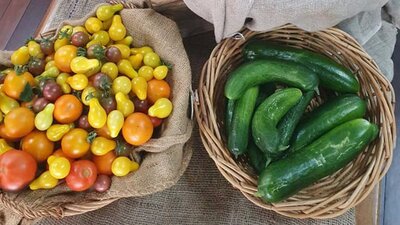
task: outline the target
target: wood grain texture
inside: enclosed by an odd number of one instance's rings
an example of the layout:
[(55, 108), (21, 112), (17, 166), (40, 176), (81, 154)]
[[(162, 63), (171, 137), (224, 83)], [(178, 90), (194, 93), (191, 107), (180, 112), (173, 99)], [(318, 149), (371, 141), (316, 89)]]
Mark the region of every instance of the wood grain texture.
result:
[(0, 41), (0, 49), (4, 49), (8, 41), (9, 40), (23, 15), (27, 7), (30, 2), (30, 0), (12, 0), (9, 4), (0, 21), (0, 34), (1, 32)]
[(1, 19), (3, 15), (8, 7), (8, 6), (11, 1), (12, 0), (1, 0), (0, 3), (0, 19)]
[(50, 4), (52, 0), (30, 0), (30, 1), (26, 9), (24, 14), (21, 18), (5, 48), (5, 49), (9, 50), (13, 50), (24, 44), (25, 41), (30, 37), (34, 37), (37, 29), (45, 14), (47, 9)]

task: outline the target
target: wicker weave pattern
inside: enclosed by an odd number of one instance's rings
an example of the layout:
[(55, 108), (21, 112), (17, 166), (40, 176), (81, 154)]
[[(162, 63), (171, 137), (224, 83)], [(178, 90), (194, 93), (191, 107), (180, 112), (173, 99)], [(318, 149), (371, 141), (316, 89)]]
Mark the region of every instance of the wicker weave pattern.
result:
[[(224, 40), (216, 46), (202, 70), (198, 91), (198, 100), (195, 108), (201, 136), (205, 148), (223, 176), (247, 198), (255, 204), (266, 209), (275, 211), (280, 214), (295, 218), (331, 218), (342, 214), (362, 201), (386, 173), (391, 163), (396, 136), (396, 127), (394, 115), (394, 108), (395, 98), (393, 88), (388, 80), (384, 77), (375, 63), (371, 58), (353, 38), (339, 29), (333, 28), (317, 32), (306, 32), (292, 25), (286, 25), (269, 32), (259, 33), (246, 30), (236, 37)], [(311, 50), (322, 53), (348, 67), (356, 74), (361, 86), (360, 96), (367, 100), (368, 112), (366, 118), (380, 127), (379, 137), (364, 150), (365, 151), (344, 168), (333, 175), (325, 178), (312, 186), (283, 202), (274, 204), (269, 204), (254, 196), (257, 189), (257, 177), (248, 168), (247, 163), (241, 160), (235, 161), (226, 147), (226, 142), (223, 128), (225, 99), (223, 95), (224, 84), (230, 71), (241, 63), (241, 48), (251, 37), (285, 43), (292, 46)], [(319, 97), (313, 100), (312, 107), (324, 100)]]

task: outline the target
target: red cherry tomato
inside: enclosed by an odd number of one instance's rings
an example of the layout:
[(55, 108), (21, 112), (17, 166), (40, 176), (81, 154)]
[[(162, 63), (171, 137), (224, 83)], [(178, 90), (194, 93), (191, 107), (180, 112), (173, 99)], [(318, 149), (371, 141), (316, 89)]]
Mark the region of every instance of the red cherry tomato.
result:
[(23, 151), (17, 150), (12, 149), (0, 155), (0, 188), (6, 191), (18, 191), (22, 189), (32, 181), (35, 177), (36, 172), (37, 168), (37, 163), (35, 159), (28, 153)]
[(74, 191), (84, 191), (92, 187), (96, 180), (97, 176), (97, 171), (96, 166), (92, 161), (86, 160), (77, 160), (72, 163), (70, 172), (68, 176), (66, 178), (66, 183), (69, 188)]

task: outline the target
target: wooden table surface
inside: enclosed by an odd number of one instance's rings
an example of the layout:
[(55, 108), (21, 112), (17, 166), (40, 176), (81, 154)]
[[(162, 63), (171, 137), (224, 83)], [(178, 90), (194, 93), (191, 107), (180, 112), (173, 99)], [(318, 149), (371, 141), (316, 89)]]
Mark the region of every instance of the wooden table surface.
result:
[[(12, 50), (17, 48), (22, 45), (27, 38), (35, 35), (38, 31), (39, 27), (46, 27), (46, 18), (51, 12), (53, 8), (55, 0), (0, 0), (0, 49)], [(358, 225), (388, 225), (399, 224), (400, 218), (399, 208), (400, 206), (400, 189), (398, 186), (400, 182), (400, 154), (398, 150), (399, 145), (397, 144), (392, 165), (387, 175), (381, 183), (367, 199), (356, 208), (356, 220)], [(396, 74), (400, 69), (400, 44), (397, 43), (393, 59), (395, 67), (395, 76), (392, 82), (395, 89), (400, 86), (400, 74)], [(400, 106), (396, 104), (396, 117), (397, 129), (400, 130), (398, 121), (400, 117)], [(400, 40), (400, 34), (397, 39)]]

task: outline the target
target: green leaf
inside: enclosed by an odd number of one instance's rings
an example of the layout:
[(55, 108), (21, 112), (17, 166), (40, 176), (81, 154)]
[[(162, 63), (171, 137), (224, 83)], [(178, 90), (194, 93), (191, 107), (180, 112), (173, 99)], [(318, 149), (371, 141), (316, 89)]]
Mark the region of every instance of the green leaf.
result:
[(77, 50), (77, 56), (81, 56), (85, 57), (87, 53), (86, 49), (82, 47), (79, 47)]
[(96, 131), (91, 131), (88, 135), (86, 140), (87, 140), (88, 143), (92, 143), (94, 139), (95, 139), (97, 135)]
[(21, 101), (26, 102), (28, 102), (32, 100), (33, 98), (33, 90), (30, 84), (28, 83), (27, 83), (24, 88), (24, 89), (21, 93), (19, 97)]
[(162, 59), (161, 60), (161, 64), (167, 66), (167, 67), (170, 71), (173, 67), (172, 64), (171, 64), (167, 62)]
[(21, 75), (26, 72), (27, 72), (28, 68), (27, 65), (17, 65), (14, 67), (14, 71), (15, 71), (17, 75)]

